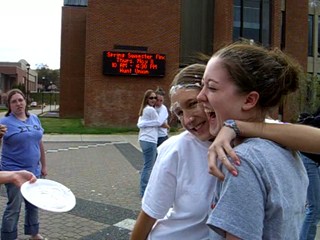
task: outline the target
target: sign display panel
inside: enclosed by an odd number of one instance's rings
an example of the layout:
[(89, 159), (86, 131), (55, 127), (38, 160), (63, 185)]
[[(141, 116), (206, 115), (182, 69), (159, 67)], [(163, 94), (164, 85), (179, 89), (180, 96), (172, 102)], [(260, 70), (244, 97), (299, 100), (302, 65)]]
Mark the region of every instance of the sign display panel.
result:
[(129, 52), (103, 51), (103, 74), (108, 75), (128, 75), (162, 77), (165, 75), (165, 69), (166, 55), (157, 53), (153, 54), (149, 53)]

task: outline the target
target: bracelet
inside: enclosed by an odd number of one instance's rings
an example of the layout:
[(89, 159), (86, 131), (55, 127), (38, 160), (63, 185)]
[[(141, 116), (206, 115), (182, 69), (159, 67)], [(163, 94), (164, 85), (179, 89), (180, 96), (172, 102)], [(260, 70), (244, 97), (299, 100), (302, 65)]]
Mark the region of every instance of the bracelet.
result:
[(224, 126), (228, 127), (234, 130), (234, 131), (236, 135), (236, 136), (240, 136), (240, 131), (235, 121), (235, 120), (230, 119), (225, 121), (224, 122)]

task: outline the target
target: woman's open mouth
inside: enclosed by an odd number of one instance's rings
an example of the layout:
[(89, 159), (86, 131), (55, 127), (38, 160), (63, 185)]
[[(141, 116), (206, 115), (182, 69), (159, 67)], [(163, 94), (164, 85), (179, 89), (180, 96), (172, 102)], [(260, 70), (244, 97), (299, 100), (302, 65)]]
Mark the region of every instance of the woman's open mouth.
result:
[(216, 117), (215, 111), (214, 111), (210, 109), (205, 109), (205, 112), (207, 116), (210, 121), (215, 119)]

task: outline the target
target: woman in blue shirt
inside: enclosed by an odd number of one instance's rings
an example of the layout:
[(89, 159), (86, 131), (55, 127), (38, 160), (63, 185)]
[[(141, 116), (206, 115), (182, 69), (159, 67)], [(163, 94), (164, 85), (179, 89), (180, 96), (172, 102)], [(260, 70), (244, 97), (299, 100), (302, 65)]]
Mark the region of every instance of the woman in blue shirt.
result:
[[(7, 129), (7, 131), (2, 138), (1, 171), (13, 171), (26, 170), (32, 172), (36, 177), (40, 177), (40, 175), (46, 176), (47, 172), (44, 147), (42, 142), (43, 130), (40, 121), (36, 115), (28, 113), (26, 100), (24, 94), (18, 89), (13, 89), (8, 92), (7, 103), (8, 111), (5, 116), (0, 120), (0, 124), (5, 125)], [(18, 187), (11, 183), (9, 183), (4, 185), (6, 186), (8, 200), (6, 208), (3, 214), (1, 233), (1, 239), (6, 240), (17, 239), (17, 228), (21, 206), (23, 198)], [(25, 200), (25, 235), (31, 235), (31, 239), (44, 239), (39, 233), (38, 208)]]

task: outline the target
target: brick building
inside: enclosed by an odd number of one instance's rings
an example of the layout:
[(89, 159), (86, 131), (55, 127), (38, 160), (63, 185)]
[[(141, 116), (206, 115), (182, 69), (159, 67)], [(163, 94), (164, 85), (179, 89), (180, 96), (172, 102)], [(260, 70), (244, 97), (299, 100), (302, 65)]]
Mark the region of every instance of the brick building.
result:
[(21, 61), (15, 62), (0, 62), (0, 105), (5, 105), (7, 93), (10, 89), (21, 86), (29, 93), (38, 91), (38, 75), (37, 71), (31, 69), (27, 61), (23, 59), (19, 60)]
[[(179, 68), (192, 63), (197, 53), (204, 53), (210, 55), (221, 46), (241, 38), (246, 38), (262, 43), (266, 46), (278, 47), (296, 58), (306, 71), (308, 62), (308, 15), (309, 7), (308, 0), (257, 0), (253, 1), (239, 0), (150, 0), (146, 1), (136, 0), (127, 1), (109, 0), (65, 0), (62, 12), (61, 59), (60, 80), (61, 84), (60, 99), (60, 117), (82, 117), (86, 126), (135, 126), (137, 121), (139, 109), (144, 92), (148, 89), (154, 89), (159, 85), (167, 91), (174, 75)], [(117, 73), (110, 74), (103, 63), (106, 52), (114, 53), (129, 53), (133, 56), (146, 57), (165, 56), (165, 65), (164, 74), (155, 73), (161, 76), (148, 76), (141, 74), (120, 74), (119, 69)], [(291, 120), (300, 109), (293, 95), (280, 110), (280, 114), (286, 122)], [(127, 73), (134, 73), (135, 69), (126, 69)], [(121, 61), (128, 61), (132, 63), (132, 59), (125, 59)], [(165, 98), (168, 106), (169, 99)]]

